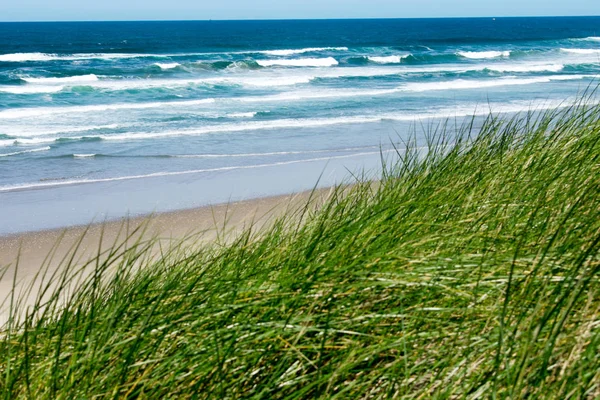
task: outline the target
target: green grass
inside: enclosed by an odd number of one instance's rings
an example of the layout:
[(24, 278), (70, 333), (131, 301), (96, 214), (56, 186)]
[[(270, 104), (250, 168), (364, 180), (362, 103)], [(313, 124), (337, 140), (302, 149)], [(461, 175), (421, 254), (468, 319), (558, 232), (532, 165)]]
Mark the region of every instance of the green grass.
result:
[[(68, 258), (48, 289), (52, 296), (26, 311), (15, 312), (0, 339), (0, 392), (4, 398), (153, 398), (411, 398), (600, 398), (600, 108), (581, 105), (542, 114), (530, 113), (509, 120), (490, 116), (477, 136), (467, 123), (456, 136), (443, 126), (428, 135), (428, 151), (419, 150), (412, 141), (399, 154), (401, 160), (386, 172), (378, 185), (361, 179), (350, 187), (340, 188), (322, 204), (290, 213), (260, 232), (246, 231), (232, 239), (194, 248), (180, 246), (166, 251), (158, 261), (149, 261), (149, 244), (115, 245), (112, 253), (91, 262), (94, 272), (84, 277)], [(18, 295), (8, 298), (17, 310)]]

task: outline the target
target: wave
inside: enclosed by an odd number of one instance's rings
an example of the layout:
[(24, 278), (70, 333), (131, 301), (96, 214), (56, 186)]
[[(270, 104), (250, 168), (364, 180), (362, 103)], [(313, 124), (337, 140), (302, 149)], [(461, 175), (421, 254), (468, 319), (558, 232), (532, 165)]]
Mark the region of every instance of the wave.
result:
[(12, 54), (6, 54), (0, 55), (0, 62), (17, 62), (38, 61), (47, 61), (52, 59), (52, 57), (46, 54), (40, 53), (14, 53)]
[(35, 52), (31, 53), (22, 53), (0, 54), (0, 62), (33, 62), (56, 61), (67, 61), (90, 60), (96, 59), (103, 60), (121, 59), (142, 58), (161, 58), (182, 57), (199, 56), (219, 54), (262, 54), (278, 56), (283, 56), (313, 52), (334, 51), (347, 51), (348, 47), (323, 47), (319, 48), (290, 49), (278, 50), (254, 50), (226, 52), (177, 53), (161, 54), (127, 53), (89, 53), (59, 54)]
[[(335, 51), (348, 51), (348, 47), (323, 47), (321, 48), (308, 48), (300, 49), (278, 50), (268, 50), (258, 51), (258, 53), (276, 56), (285, 56), (312, 52)], [(252, 52), (248, 52), (247, 54)]]
[(456, 54), (462, 57), (470, 59), (487, 59), (505, 57), (510, 57), (512, 51), (484, 51), (478, 52), (464, 51), (460, 51), (456, 53)]
[(580, 38), (572, 39), (570, 40), (577, 41), (589, 41), (600, 42), (600, 37), (592, 36), (593, 37)]
[[(30, 139), (16, 138), (17, 139), (0, 140), (0, 147), (18, 146), (21, 145), (27, 146), (36, 145), (56, 143), (60, 138), (34, 138)], [(78, 137), (77, 140), (83, 139), (82, 137)]]
[(192, 100), (187, 101), (138, 103), (124, 103), (80, 106), (25, 108), (0, 111), (0, 119), (14, 119), (47, 115), (63, 114), (96, 112), (139, 109), (146, 109), (159, 108), (167, 106), (179, 106), (180, 103), (184, 103), (189, 106), (215, 103), (215, 99), (211, 98)]
[(10, 133), (11, 138), (14, 139), (26, 137), (31, 137), (50, 136), (54, 135), (75, 133), (115, 129), (123, 128), (133, 126), (129, 124), (110, 124), (108, 125), (78, 126), (79, 127), (71, 126), (65, 126), (60, 129), (54, 129), (42, 130), (35, 126), (26, 125), (28, 129), (23, 130), (6, 128), (3, 128), (5, 132)]
[(410, 83), (396, 88), (376, 90), (337, 90), (333, 89), (320, 92), (313, 91), (291, 92), (268, 96), (239, 98), (234, 100), (249, 103), (290, 101), (297, 101), (315, 99), (352, 97), (373, 97), (389, 95), (401, 92), (417, 92), (435, 90), (447, 90), (470, 89), (497, 87), (503, 86), (526, 85), (542, 83), (547, 83), (553, 81), (561, 81), (589, 79), (596, 77), (592, 75), (552, 75), (552, 76), (529, 78), (501, 78), (493, 80), (464, 80), (460, 79), (452, 81)]
[[(120, 80), (101, 80), (68, 84), (63, 82), (63, 85), (9, 86), (0, 86), (0, 91), (18, 94), (56, 93), (67, 88), (88, 87), (111, 91), (134, 90), (143, 90), (157, 88), (175, 88), (193, 85), (225, 85), (255, 87), (273, 87), (292, 86), (300, 84), (306, 84), (316, 79), (334, 79), (338, 78), (390, 76), (402, 74), (419, 74), (449, 72), (464, 73), (475, 71), (514, 72), (522, 73), (533, 72), (558, 72), (564, 69), (565, 64), (536, 64), (517, 63), (509, 64), (454, 65), (434, 67), (408, 67), (393, 69), (388, 67), (374, 68), (333, 68), (316, 72), (304, 71), (299, 74), (277, 75), (262, 74), (239, 76), (226, 76), (210, 78), (184, 79), (142, 79)], [(263, 61), (260, 63), (279, 63), (283, 65), (309, 65), (308, 59), (298, 60)], [(312, 66), (329, 66), (333, 61), (315, 62)], [(318, 60), (329, 60), (327, 59), (314, 59)]]
[[(82, 154), (60, 155), (52, 158), (117, 158), (121, 159), (128, 158), (158, 158), (162, 159), (169, 158), (188, 158), (192, 159), (215, 158), (247, 158), (266, 157), (290, 155), (320, 154), (346, 153), (351, 152), (364, 151), (370, 149), (377, 149), (381, 150), (386, 148), (379, 146), (363, 146), (361, 147), (324, 149), (318, 150), (296, 150), (268, 152), (246, 153), (226, 153), (222, 154), (216, 153), (194, 154), (151, 154), (137, 155), (115, 154)], [(391, 148), (393, 146), (387, 146)]]
[(252, 60), (239, 60), (237, 61), (198, 61), (191, 64), (190, 67), (205, 70), (209, 70), (220, 71), (224, 70), (233, 71), (238, 70), (242, 71), (249, 70), (253, 70), (261, 68), (261, 67), (256, 61)]
[(411, 55), (409, 54), (405, 55), (399, 56), (398, 55), (388, 56), (371, 56), (367, 57), (368, 60), (375, 63), (382, 64), (397, 64), (401, 63), (403, 59), (408, 57)]
[(51, 147), (47, 146), (46, 147), (26, 150), (1, 154), (0, 152), (0, 157), (6, 157), (13, 156), (30, 153), (42, 152), (51, 150)]
[(16, 53), (0, 55), (0, 62), (31, 62), (54, 61), (68, 61), (83, 60), (102, 59), (106, 60), (115, 59), (142, 58), (167, 58), (171, 55), (147, 54), (119, 53), (88, 53), (65, 55), (67, 54), (58, 54), (38, 53)]
[(585, 55), (589, 55), (600, 54), (600, 49), (577, 49), (565, 48), (561, 48), (560, 51), (562, 52), (574, 54)]
[[(379, 96), (389, 95), (404, 90), (407, 86), (398, 88), (371, 90), (352, 90), (334, 89), (317, 91), (312, 90), (289, 92), (274, 95), (225, 98), (216, 99), (212, 98), (193, 100), (141, 103), (124, 103), (97, 105), (60, 107), (23, 108), (0, 111), (0, 119), (13, 119), (51, 115), (111, 111), (145, 109), (168, 107), (185, 107), (211, 104), (217, 102), (235, 102), (254, 103), (288, 101), (298, 101), (314, 99)], [(578, 80), (596, 77), (592, 75), (554, 75), (547, 77), (537, 77), (528, 79), (504, 78), (491, 81), (482, 80), (474, 81), (462, 80), (459, 82), (473, 82), (464, 85), (476, 87), (486, 87), (540, 83), (563, 80)], [(530, 65), (521, 67), (517, 66), (488, 67), (487, 69), (505, 72), (521, 72), (561, 70), (563, 65), (535, 67)], [(410, 84), (413, 88), (418, 87), (441, 87), (454, 88), (445, 82), (427, 82)]]
[(337, 153), (357, 151), (363, 151), (367, 149), (382, 149), (378, 146), (367, 146), (363, 147), (346, 148), (336, 149), (311, 150), (299, 151), (284, 151), (274, 152), (252, 153), (215, 154), (191, 154), (169, 155), (157, 156), (155, 157), (168, 158), (241, 158), (264, 157), (270, 156), (293, 155), (312, 154), (333, 153)]
[(223, 85), (257, 87), (266, 87), (289, 86), (300, 84), (309, 83), (314, 77), (309, 75), (295, 76), (266, 76), (226, 77), (228, 76), (209, 78), (181, 79), (142, 79), (120, 80), (101, 80), (82, 82), (64, 83), (60, 85), (51, 84), (30, 86), (25, 85), (21, 86), (10, 86), (8, 85), (0, 86), (0, 92), (6, 92), (16, 94), (29, 94), (56, 93), (68, 89), (72, 90), (77, 88), (84, 87), (112, 91), (135, 90), (144, 90), (156, 88), (175, 88), (193, 85)]
[[(90, 140), (123, 141), (155, 139), (173, 137), (196, 136), (207, 134), (283, 129), (312, 128), (338, 125), (361, 124), (367, 124), (385, 121), (403, 121), (412, 122), (416, 120), (436, 118), (463, 117), (477, 115), (486, 115), (490, 113), (489, 108), (477, 110), (475, 104), (458, 109), (451, 108), (419, 113), (384, 114), (372, 116), (365, 115), (325, 118), (284, 119), (265, 121), (255, 121), (240, 123), (231, 123), (201, 127), (197, 128), (155, 132), (134, 132), (109, 135), (99, 135), (91, 137), (72, 137), (67, 140)], [(498, 113), (519, 112), (531, 104), (515, 103), (506, 105), (497, 105), (496, 108)], [(433, 87), (427, 88), (402, 88), (403, 91), (412, 90), (410, 91), (438, 90)], [(480, 82), (470, 82), (469, 87), (480, 83), (477, 87), (481, 87)], [(447, 86), (461, 87), (461, 83), (455, 83)], [(462, 85), (464, 89), (468, 85)]]
[(181, 66), (181, 64), (174, 62), (176, 63), (158, 63), (152, 64), (163, 70), (168, 70), (176, 68), (180, 66)]
[(94, 74), (87, 74), (89, 75), (84, 75), (65, 77), (50, 77), (38, 78), (24, 77), (20, 77), (21, 80), (31, 84), (57, 84), (80, 83), (96, 82), (100, 79)]
[(256, 61), (260, 66), (265, 67), (277, 66), (296, 67), (329, 67), (334, 66), (340, 64), (337, 60), (332, 57), (328, 57), (326, 58), (313, 58), (295, 59), (273, 60), (258, 60)]
[[(527, 109), (531, 111), (564, 107), (576, 102), (575, 98), (571, 103), (564, 101), (556, 103), (544, 102), (533, 103), (529, 102), (515, 102), (507, 104), (494, 104), (478, 109), (476, 104), (470, 104), (457, 108), (433, 109), (429, 111), (420, 113), (407, 113), (372, 115), (363, 115), (327, 118), (284, 119), (267, 121), (245, 121), (241, 123), (229, 123), (206, 126), (200, 128), (155, 132), (135, 132), (89, 136), (81, 136), (61, 138), (36, 138), (32, 139), (0, 140), (0, 147), (14, 145), (30, 145), (80, 141), (129, 141), (191, 136), (197, 136), (207, 134), (284, 129), (312, 128), (338, 125), (361, 124), (375, 123), (385, 121), (397, 121), (412, 122), (420, 120), (425, 120), (489, 115), (492, 111), (496, 113), (517, 113)], [(412, 90), (437, 90), (434, 86), (425, 88), (412, 88)], [(465, 89), (466, 84), (460, 83), (455, 83), (447, 86), (461, 87)], [(476, 82), (471, 82), (468, 86), (474, 86)], [(476, 85), (481, 88), (481, 83)]]
[(388, 150), (384, 151), (368, 152), (328, 157), (323, 157), (263, 164), (240, 166), (234, 166), (206, 169), (201, 169), (170, 172), (161, 172), (139, 175), (124, 176), (109, 178), (87, 179), (46, 182), (44, 182), (0, 187), (0, 192), (9, 192), (27, 190), (41, 189), (55, 187), (111, 182), (144, 179), (156, 177), (176, 176), (196, 174), (226, 171), (265, 168), (303, 163), (316, 162), (367, 156), (378, 155), (385, 153), (395, 152), (397, 150)]
[(255, 112), (241, 112), (239, 113), (233, 113), (227, 114), (227, 117), (232, 118), (252, 118), (254, 117), (259, 113)]
[(393, 94), (399, 92), (399, 88), (394, 88), (390, 89), (368, 90), (327, 89), (318, 91), (312, 90), (289, 92), (274, 95), (260, 96), (252, 96), (229, 99), (232, 101), (237, 101), (247, 103), (280, 102), (288, 101), (288, 102), (308, 100), (335, 98), (364, 97), (375, 97)]
[[(77, 136), (65, 138), (47, 138), (25, 139), (8, 140), (5, 145), (31, 145), (45, 143), (67, 142), (80, 141), (129, 141), (155, 139), (175, 137), (196, 136), (208, 134), (283, 129), (306, 128), (312, 128), (336, 125), (369, 123), (380, 122), (382, 119), (404, 121), (412, 121), (416, 119), (416, 115), (385, 115), (383, 116), (359, 116), (328, 118), (304, 119), (286, 119), (267, 121), (256, 121), (240, 123), (232, 123), (207, 126), (199, 128), (156, 132), (134, 132), (109, 135), (83, 136)], [(2, 146), (2, 141), (0, 141), (0, 146)]]
[(460, 79), (452, 81), (438, 82), (414, 83), (406, 84), (403, 88), (403, 90), (414, 92), (418, 92), (440, 90), (456, 90), (473, 89), (488, 88), (506, 86), (528, 85), (535, 84), (547, 83), (555, 81), (580, 80), (594, 76), (582, 75), (557, 75), (532, 78), (503, 78), (492, 80), (464, 80)]
[(57, 93), (61, 91), (66, 87), (62, 86), (0, 86), (0, 92), (15, 94), (44, 94)]
[(560, 72), (565, 68), (565, 64), (505, 64), (499, 64), (486, 66), (481, 70), (487, 70), (497, 72), (516, 72), (520, 73), (537, 72)]

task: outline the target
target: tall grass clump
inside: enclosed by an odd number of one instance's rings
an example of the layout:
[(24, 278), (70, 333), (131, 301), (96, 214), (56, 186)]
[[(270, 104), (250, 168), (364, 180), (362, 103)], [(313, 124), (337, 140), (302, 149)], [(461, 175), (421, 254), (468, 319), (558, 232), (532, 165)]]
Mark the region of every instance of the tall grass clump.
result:
[(377, 184), (364, 180), (336, 189), (324, 200), (317, 196), (312, 204), (284, 216), (258, 232), (249, 229), (225, 241), (164, 249), (159, 257), (150, 257), (151, 243), (114, 244), (112, 250), (81, 266), (66, 257), (62, 271), (43, 280), (29, 292), (40, 293), (34, 307), (22, 307), (23, 290), (8, 295), (13, 312), (0, 337), (0, 392), (5, 399), (180, 398), (421, 398), (600, 398), (600, 108), (583, 103), (546, 113), (530, 113), (511, 118), (490, 116), (479, 130), (467, 123), (457, 134), (443, 127), (427, 135), (427, 151), (410, 142), (398, 152), (398, 160)]

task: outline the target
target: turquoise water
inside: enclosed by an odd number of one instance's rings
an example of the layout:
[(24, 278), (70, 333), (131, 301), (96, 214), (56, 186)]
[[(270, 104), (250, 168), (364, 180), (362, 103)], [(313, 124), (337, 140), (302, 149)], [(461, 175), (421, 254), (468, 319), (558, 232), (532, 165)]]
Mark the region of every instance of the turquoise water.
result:
[(18, 232), (154, 211), (168, 210), (311, 188), (320, 176), (322, 185), (340, 181), (350, 170), (377, 169), (381, 152), (408, 135), (412, 127), (449, 118), (458, 120), (476, 114), (549, 108), (573, 99), (595, 81), (600, 61), (600, 18), (527, 18), (511, 19), (183, 22), (64, 23), (0, 23), (0, 233)]

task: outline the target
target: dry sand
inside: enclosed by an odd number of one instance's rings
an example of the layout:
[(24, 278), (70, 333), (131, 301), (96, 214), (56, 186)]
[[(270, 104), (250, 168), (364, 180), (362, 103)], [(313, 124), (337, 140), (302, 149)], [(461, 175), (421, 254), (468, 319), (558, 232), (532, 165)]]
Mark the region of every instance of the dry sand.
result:
[[(143, 226), (142, 240), (160, 239), (161, 246), (171, 241), (179, 242), (190, 235), (194, 235), (196, 245), (213, 240), (224, 234), (230, 236), (251, 225), (259, 229), (287, 211), (296, 210), (305, 205), (311, 197), (311, 191), (298, 194), (263, 198), (233, 203), (165, 213), (150, 216), (126, 219), (87, 226), (78, 226), (60, 229), (27, 233), (0, 238), (0, 326), (7, 321), (7, 303), (2, 306), (3, 302), (11, 292), (16, 270), (16, 281), (19, 287), (25, 287), (33, 281), (50, 253), (54, 253), (51, 261), (47, 263), (49, 274), (56, 270), (65, 256), (70, 256), (71, 250), (77, 244), (76, 264), (82, 264), (93, 258), (116, 242), (123, 242), (129, 232)], [(315, 198), (322, 200), (331, 190), (323, 189), (316, 192)], [(31, 293), (25, 303), (32, 304), (35, 300), (35, 293)]]

